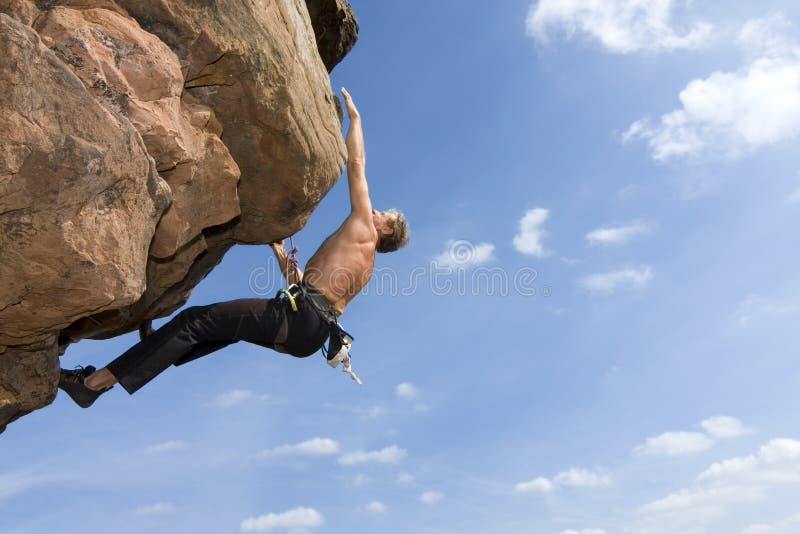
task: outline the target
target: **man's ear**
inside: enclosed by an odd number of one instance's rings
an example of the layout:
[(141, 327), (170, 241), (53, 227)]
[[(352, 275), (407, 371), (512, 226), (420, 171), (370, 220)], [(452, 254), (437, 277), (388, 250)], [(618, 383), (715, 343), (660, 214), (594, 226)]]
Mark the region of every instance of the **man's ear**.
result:
[(394, 234), (394, 228), (384, 225), (379, 230), (381, 234), (386, 235), (390, 235)]

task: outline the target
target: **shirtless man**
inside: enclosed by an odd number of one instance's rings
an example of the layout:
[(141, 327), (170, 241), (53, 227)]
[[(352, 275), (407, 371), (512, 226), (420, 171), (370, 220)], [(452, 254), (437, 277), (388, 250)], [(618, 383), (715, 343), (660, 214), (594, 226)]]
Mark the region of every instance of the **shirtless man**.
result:
[(372, 209), (365, 173), (365, 154), (360, 115), (347, 91), (342, 91), (350, 121), (346, 142), (348, 155), (347, 170), (351, 207), (350, 213), (338, 229), (326, 239), (306, 264), (305, 274), (290, 262), (282, 242), (271, 244), (273, 251), (290, 286), (273, 299), (244, 299), (188, 308), (99, 371), (91, 366), (74, 370), (61, 370), (59, 386), (80, 406), (86, 408), (116, 383), (132, 394), (171, 365), (180, 365), (239, 341), (247, 341), (298, 357), (306, 357), (318, 351), (337, 328), (336, 320), (371, 277), (375, 252), (390, 252), (404, 246), (408, 239), (408, 227), (404, 216), (396, 210), (378, 211)]

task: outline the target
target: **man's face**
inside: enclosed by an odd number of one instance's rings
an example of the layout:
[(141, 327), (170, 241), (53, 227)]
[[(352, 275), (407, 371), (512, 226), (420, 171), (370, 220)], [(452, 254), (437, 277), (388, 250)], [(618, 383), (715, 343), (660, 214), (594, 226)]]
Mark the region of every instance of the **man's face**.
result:
[(374, 209), (372, 210), (373, 222), (375, 227), (378, 231), (382, 233), (389, 234), (393, 233), (393, 229), (391, 228), (390, 223), (395, 215), (386, 211), (378, 211)]

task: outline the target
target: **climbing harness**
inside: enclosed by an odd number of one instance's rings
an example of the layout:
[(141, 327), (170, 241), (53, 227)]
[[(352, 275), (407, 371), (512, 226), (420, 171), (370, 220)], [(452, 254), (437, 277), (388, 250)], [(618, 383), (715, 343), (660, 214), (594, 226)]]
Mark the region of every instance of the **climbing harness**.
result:
[[(301, 295), (311, 304), (330, 329), (328, 347), (322, 346), (322, 352), (329, 366), (335, 368), (342, 362), (342, 371), (348, 374), (352, 380), (358, 384), (362, 384), (361, 380), (352, 369), (351, 358), (349, 352), (354, 338), (341, 327), (338, 322), (339, 314), (325, 297), (311, 286), (300, 281), (296, 284), (291, 284), (287, 287), (279, 290), (277, 296), (286, 296), (294, 313), (298, 311), (296, 296)], [(286, 278), (288, 282), (292, 271), (296, 276), (299, 271), (297, 256), (298, 249), (294, 244), (290, 235), (290, 248), (286, 258)]]
[(279, 295), (285, 295), (289, 301), (293, 312), (297, 312), (298, 308), (294, 297), (287, 287), (279, 290)]

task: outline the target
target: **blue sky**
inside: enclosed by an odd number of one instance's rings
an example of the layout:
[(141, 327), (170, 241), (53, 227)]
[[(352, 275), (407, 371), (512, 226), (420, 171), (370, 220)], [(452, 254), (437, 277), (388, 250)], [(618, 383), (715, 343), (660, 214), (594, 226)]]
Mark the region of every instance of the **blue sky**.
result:
[[(11, 425), (0, 440), (0, 533), (168, 533), (313, 532), (611, 534), (788, 534), (800, 530), (800, 389), (796, 323), (800, 315), (797, 228), (800, 218), (800, 28), (800, 7), (790, 2), (654, 0), (457, 2), (353, 2), (362, 30), (357, 46), (332, 75), (332, 85), (348, 87), (363, 114), (371, 195), (377, 208), (399, 206), (412, 223), (412, 243), (399, 253), (377, 257), (379, 276), (347, 310), (341, 322), (355, 337), (353, 364), (364, 386), (325, 366), (321, 355), (300, 361), (242, 343), (163, 375), (134, 396), (115, 390), (84, 411), (65, 397)], [(273, 293), (280, 285), (267, 247), (236, 247), (192, 295), (189, 305)], [(345, 179), (340, 180), (296, 238), (304, 260), (348, 212)], [(104, 342), (81, 341), (62, 358), (63, 367), (107, 362), (136, 340), (132, 334)]]

